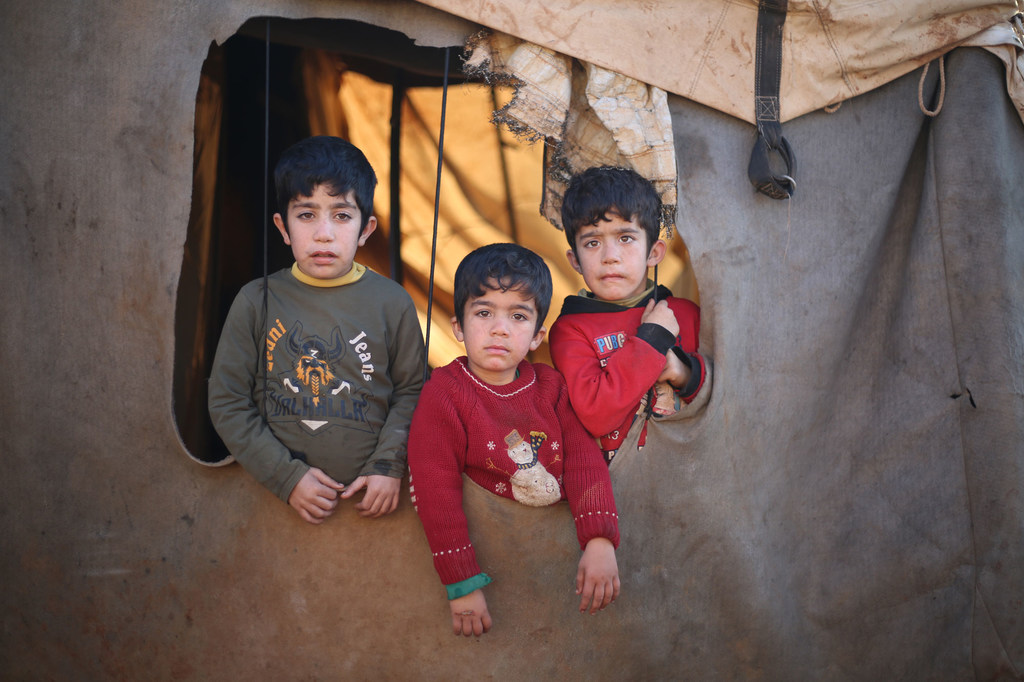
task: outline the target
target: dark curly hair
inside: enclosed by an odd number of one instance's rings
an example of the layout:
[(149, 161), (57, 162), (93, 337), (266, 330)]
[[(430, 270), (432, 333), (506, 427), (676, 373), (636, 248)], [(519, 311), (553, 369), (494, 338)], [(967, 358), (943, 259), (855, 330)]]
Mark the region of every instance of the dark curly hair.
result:
[(288, 147), (282, 154), (276, 166), (274, 174), (278, 208), (287, 229), (287, 213), (289, 203), (296, 198), (312, 196), (317, 186), (324, 186), (331, 196), (338, 196), (352, 191), (361, 216), (361, 229), (365, 227), (373, 211), (373, 200), (377, 177), (362, 151), (344, 139), (330, 136), (313, 136), (302, 140)]
[(470, 298), (484, 295), (487, 290), (516, 291), (533, 298), (538, 312), (535, 333), (540, 330), (548, 312), (552, 294), (552, 280), (548, 266), (539, 255), (524, 247), (509, 243), (496, 243), (477, 248), (462, 260), (455, 273), (454, 292), (455, 314), (459, 324), (463, 324), (465, 307)]
[(591, 168), (572, 176), (564, 196), (561, 211), (563, 229), (570, 247), (576, 252), (575, 238), (581, 227), (595, 224), (610, 214), (619, 216), (624, 220), (634, 220), (646, 233), (648, 254), (659, 237), (662, 203), (658, 194), (651, 183), (632, 169), (604, 166)]

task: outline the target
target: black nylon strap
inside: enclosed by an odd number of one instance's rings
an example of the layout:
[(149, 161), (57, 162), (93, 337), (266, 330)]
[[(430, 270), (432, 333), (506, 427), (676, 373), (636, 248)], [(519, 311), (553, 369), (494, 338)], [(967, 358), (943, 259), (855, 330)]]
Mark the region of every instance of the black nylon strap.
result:
[[(755, 72), (755, 113), (758, 135), (750, 160), (748, 175), (752, 183), (759, 192), (776, 199), (789, 199), (795, 190), (796, 158), (788, 142), (782, 134), (780, 119), (780, 102), (779, 98), (781, 77), (783, 27), (785, 22), (788, 0), (761, 0), (758, 8)], [(776, 172), (772, 166), (772, 154), (777, 154), (785, 168), (785, 172)]]

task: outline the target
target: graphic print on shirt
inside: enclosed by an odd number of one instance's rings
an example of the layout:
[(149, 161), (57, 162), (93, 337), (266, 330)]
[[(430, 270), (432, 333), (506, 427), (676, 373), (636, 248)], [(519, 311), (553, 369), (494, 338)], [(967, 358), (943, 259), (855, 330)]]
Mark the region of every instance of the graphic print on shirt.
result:
[[(297, 320), (289, 331), (277, 319), (273, 339), (268, 334), (267, 361), (268, 371), (276, 364), (280, 370), (273, 379), (275, 386), (268, 385), (268, 422), (297, 419), (307, 432), (313, 434), (326, 432), (330, 426), (340, 426), (373, 433), (373, 429), (368, 419), (370, 393), (353, 377), (356, 386), (339, 374), (343, 368), (342, 361), (348, 350), (339, 327), (333, 328), (329, 342), (316, 335), (303, 335), (302, 323)], [(286, 358), (273, 362), (273, 352), (285, 354)]]
[(513, 429), (505, 438), (508, 456), (516, 464), (517, 470), (510, 478), (514, 500), (529, 506), (546, 506), (561, 500), (561, 490), (557, 481), (538, 460), (537, 453), (541, 445), (548, 437), (544, 432), (530, 431), (530, 442), (523, 439), (517, 430)]
[(623, 331), (619, 331), (597, 337), (592, 340), (595, 350), (598, 359), (601, 367), (607, 366), (607, 358), (624, 345), (628, 335)]
[[(661, 417), (675, 414), (679, 409), (679, 399), (671, 385), (666, 382), (659, 382), (654, 385), (654, 401), (653, 412)], [(596, 337), (592, 340), (601, 368), (607, 367), (608, 357), (623, 346), (627, 338), (625, 331), (620, 331)]]

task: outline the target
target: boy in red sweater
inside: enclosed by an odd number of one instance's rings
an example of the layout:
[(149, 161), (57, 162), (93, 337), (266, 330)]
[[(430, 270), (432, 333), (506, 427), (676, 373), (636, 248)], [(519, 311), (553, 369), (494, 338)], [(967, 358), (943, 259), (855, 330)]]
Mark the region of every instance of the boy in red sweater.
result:
[(435, 371), (424, 387), (414, 413), (408, 443), (410, 493), (425, 530), (439, 577), (447, 588), (454, 634), (479, 636), (490, 629), (492, 620), (481, 588), (492, 581), (478, 566), (462, 505), (463, 474), (486, 490), (529, 506), (545, 506), (568, 500), (582, 552), (576, 579), (576, 593), (581, 595), (580, 610), (594, 613), (610, 604), (618, 595), (620, 587), (615, 551), (619, 538), (617, 514), (608, 473), (598, 448), (572, 410), (564, 380), (553, 368), (524, 360), (528, 352), (538, 347), (546, 331), (543, 324), (550, 302), (552, 285), (549, 269), (538, 255), (515, 244), (494, 244), (476, 249), (461, 262), (455, 276), (455, 315), (451, 322), (456, 338), (466, 346), (466, 355)]
[(607, 462), (614, 457), (636, 419), (641, 419), (638, 444), (642, 447), (646, 434), (646, 419), (652, 412), (657, 417), (694, 412), (705, 404), (710, 393), (710, 366), (697, 351), (700, 315), (698, 306), (688, 300), (672, 297), (671, 292), (648, 279), (648, 268), (657, 265), (666, 254), (667, 244), (659, 238), (661, 201), (651, 183), (631, 169), (602, 167), (587, 170), (571, 178), (562, 205), (563, 228), (570, 247), (566, 254), (572, 267), (581, 274), (589, 289), (567, 298), (551, 330), (550, 347), (553, 363), (566, 379), (572, 405), (589, 432), (599, 440)]

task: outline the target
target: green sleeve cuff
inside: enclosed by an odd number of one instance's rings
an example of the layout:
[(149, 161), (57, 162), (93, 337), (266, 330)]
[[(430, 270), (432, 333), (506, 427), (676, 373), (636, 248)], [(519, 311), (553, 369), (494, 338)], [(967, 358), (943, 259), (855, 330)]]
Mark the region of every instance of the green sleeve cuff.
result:
[(492, 579), (483, 572), (465, 580), (445, 586), (446, 587), (448, 599), (451, 600), (465, 596), (478, 589), (492, 582)]

